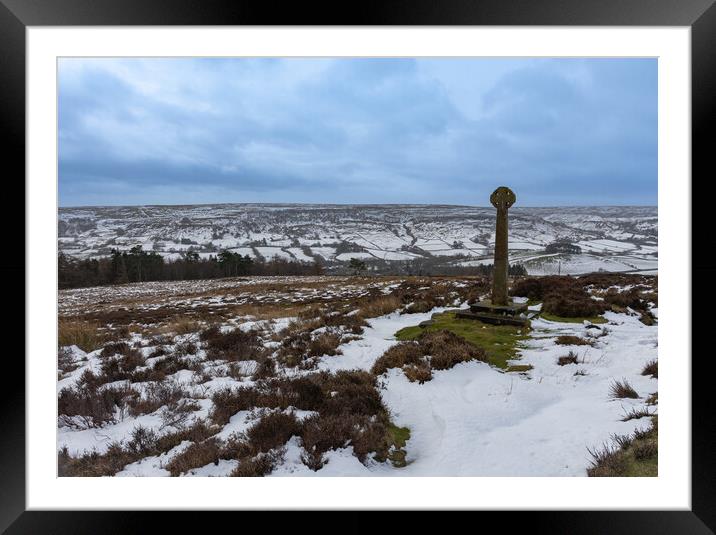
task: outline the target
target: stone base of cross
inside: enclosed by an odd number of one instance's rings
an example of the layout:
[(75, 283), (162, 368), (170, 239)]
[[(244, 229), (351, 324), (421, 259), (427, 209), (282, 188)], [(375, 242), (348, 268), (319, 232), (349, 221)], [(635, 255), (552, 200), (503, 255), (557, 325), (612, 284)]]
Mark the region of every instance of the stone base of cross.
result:
[(527, 315), (527, 305), (509, 302), (507, 305), (500, 305), (494, 304), (490, 301), (480, 301), (470, 306), (470, 310), (461, 310), (456, 312), (456, 317), (463, 319), (475, 319), (491, 324), (502, 325), (529, 326), (529, 318)]

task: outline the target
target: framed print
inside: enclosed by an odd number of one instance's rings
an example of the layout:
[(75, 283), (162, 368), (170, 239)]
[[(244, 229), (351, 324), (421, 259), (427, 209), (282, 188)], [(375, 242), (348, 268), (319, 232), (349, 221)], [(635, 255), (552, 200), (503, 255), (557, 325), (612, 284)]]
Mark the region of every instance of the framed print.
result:
[(94, 532), (110, 524), (134, 532), (144, 524), (139, 511), (328, 510), (405, 510), (526, 511), (518, 519), (532, 529), (577, 532), (710, 532), (715, 526), (708, 361), (692, 348), (710, 315), (692, 307), (707, 300), (713, 265), (694, 254), (709, 243), (706, 197), (692, 192), (708, 165), (706, 134), (713, 120), (715, 9), (710, 2), (539, 2), (527, 7), (511, 2), (384, 3), (367, 7), (351, 17), (303, 6), (272, 12), (257, 4), (26, 2), (2, 0), (3, 120), (9, 135), (8, 155), (24, 178), (26, 257), (12, 253), (6, 273), (16, 281), (25, 273), (25, 362), (11, 361), (5, 385), (2, 522), (9, 532)]

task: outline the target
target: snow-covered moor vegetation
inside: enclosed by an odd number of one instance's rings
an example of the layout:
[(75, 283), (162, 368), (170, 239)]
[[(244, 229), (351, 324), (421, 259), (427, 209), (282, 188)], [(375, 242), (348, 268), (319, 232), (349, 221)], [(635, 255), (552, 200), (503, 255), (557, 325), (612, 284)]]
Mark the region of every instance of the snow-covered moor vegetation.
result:
[(489, 281), (482, 277), (270, 277), (134, 284), (60, 291), (58, 378), (58, 472), (64, 476), (513, 476), (655, 475), (655, 416), (658, 399), (656, 378), (658, 305), (656, 277), (598, 274), (585, 277), (522, 278), (511, 281), (514, 300), (529, 303), (531, 327), (519, 328), (455, 319), (454, 312), (489, 292)]

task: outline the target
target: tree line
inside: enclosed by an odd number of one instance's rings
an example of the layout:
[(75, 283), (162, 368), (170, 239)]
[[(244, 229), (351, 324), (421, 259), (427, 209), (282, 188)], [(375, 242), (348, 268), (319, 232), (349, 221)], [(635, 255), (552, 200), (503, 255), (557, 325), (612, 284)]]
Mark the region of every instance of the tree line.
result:
[(168, 260), (156, 252), (143, 250), (140, 246), (136, 246), (127, 251), (113, 249), (109, 257), (86, 259), (75, 259), (60, 252), (58, 259), (58, 285), (61, 289), (137, 282), (171, 280), (191, 280), (254, 275), (323, 275), (323, 268), (318, 262), (308, 263), (288, 260), (276, 257), (270, 260), (256, 259), (227, 250), (203, 259), (194, 251), (185, 253), (181, 258)]
[[(58, 286), (62, 289), (151, 281), (192, 280), (244, 276), (265, 276), (322, 275), (325, 271), (323, 266), (317, 262), (309, 263), (275, 257), (271, 260), (257, 259), (227, 250), (202, 258), (197, 252), (191, 251), (176, 259), (166, 259), (157, 252), (144, 250), (138, 245), (127, 251), (112, 250), (109, 257), (86, 259), (77, 259), (60, 252), (58, 258)], [(380, 261), (376, 264), (353, 258), (348, 265), (331, 267), (333, 274), (349, 273), (354, 275), (377, 274), (433, 276), (442, 275), (491, 275), (494, 268), (492, 264), (473, 266), (455, 266), (437, 265), (435, 259), (416, 259), (404, 262), (390, 262)], [(511, 276), (527, 275), (527, 270), (521, 264), (511, 264), (508, 271)]]

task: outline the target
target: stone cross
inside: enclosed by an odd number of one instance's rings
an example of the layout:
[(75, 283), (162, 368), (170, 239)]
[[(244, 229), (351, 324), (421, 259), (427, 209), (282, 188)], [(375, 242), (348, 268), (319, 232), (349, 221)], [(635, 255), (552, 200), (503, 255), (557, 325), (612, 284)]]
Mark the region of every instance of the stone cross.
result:
[(515, 203), (516, 199), (514, 192), (505, 186), (501, 186), (496, 189), (490, 197), (491, 204), (497, 209), (494, 260), (494, 269), (491, 304), (495, 305), (507, 305), (508, 247), (508, 209)]

